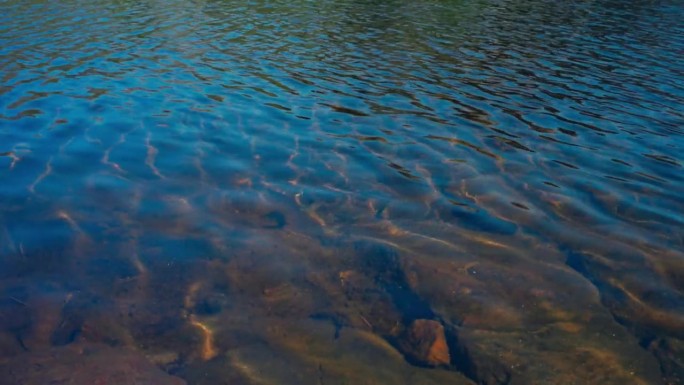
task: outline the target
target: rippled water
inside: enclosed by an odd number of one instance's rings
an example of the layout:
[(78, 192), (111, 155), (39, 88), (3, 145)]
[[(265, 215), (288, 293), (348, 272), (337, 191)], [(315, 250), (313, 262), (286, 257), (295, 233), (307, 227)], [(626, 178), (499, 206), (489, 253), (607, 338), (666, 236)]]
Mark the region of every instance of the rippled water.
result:
[(0, 384), (247, 384), (681, 384), (684, 378), (684, 4), (680, 1), (421, 0), (416, 2), (356, 0), (286, 1), (34, 1), (2, 0), (0, 10)]

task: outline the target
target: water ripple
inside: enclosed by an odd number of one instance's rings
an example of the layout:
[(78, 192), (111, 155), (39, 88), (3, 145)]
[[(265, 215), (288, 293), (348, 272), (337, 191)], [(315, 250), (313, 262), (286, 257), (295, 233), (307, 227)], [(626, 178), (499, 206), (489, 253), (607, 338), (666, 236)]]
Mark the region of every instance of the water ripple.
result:
[[(543, 0), (318, 1), (42, 1), (0, 0), (0, 247), (1, 287), (15, 299), (0, 305), (0, 330), (40, 346), (40, 327), (5, 323), (4, 310), (83, 292), (100, 300), (76, 299), (78, 332), (90, 341), (148, 346), (162, 367), (199, 384), (195, 372), (212, 371), (214, 377), (256, 382), (250, 357), (299, 357), (296, 365), (308, 368), (300, 345), (264, 326), (284, 318), (295, 331), (301, 322), (331, 322), (347, 344), (383, 350), (384, 363), (407, 377), (446, 383), (625, 383), (680, 383), (684, 370), (675, 356), (684, 352), (684, 234), (684, 87), (682, 3), (672, 0), (561, 2)], [(453, 356), (441, 370), (416, 366), (404, 340), (416, 318), (429, 316), (442, 324)], [(107, 332), (93, 327), (127, 304), (155, 310), (115, 320)], [(273, 343), (272, 349), (243, 352), (236, 330)], [(225, 377), (208, 357), (226, 360), (240, 373)], [(281, 383), (288, 377), (274, 367), (266, 380)], [(177, 347), (192, 339), (203, 341), (199, 348)], [(240, 310), (258, 322), (240, 324)], [(393, 362), (397, 349), (407, 361)], [(392, 382), (376, 372), (379, 383)]]

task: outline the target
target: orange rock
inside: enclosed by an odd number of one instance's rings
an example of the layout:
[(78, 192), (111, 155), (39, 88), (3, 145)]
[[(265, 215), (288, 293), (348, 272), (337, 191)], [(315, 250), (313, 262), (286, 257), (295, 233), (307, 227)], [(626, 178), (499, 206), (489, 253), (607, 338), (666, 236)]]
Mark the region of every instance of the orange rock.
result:
[(414, 360), (420, 363), (431, 366), (436, 366), (449, 365), (450, 361), (449, 349), (446, 340), (443, 326), (439, 322), (432, 320), (420, 319), (413, 322), (406, 334), (405, 339), (402, 344), (406, 354)]

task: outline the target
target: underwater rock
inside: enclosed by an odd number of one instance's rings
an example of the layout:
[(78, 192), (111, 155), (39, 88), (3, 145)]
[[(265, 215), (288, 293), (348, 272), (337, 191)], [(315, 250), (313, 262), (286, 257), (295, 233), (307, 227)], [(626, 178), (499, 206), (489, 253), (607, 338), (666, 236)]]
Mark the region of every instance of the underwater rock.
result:
[(485, 385), (497, 385), (552, 384), (565, 385), (575, 384), (620, 385), (624, 384), (645, 385), (662, 384), (659, 367), (654, 357), (639, 347), (624, 330), (615, 325), (611, 325), (609, 319), (595, 319), (595, 325), (580, 333), (568, 332), (564, 326), (550, 325), (533, 332), (520, 331), (516, 332), (505, 332), (460, 328), (458, 332), (458, 350), (456, 359), (464, 364), (463, 370), (472, 378)]
[(372, 278), (357, 271), (351, 270), (346, 270), (339, 273), (340, 284), (344, 297), (344, 302), (333, 307), (343, 320), (345, 325), (368, 329), (384, 335), (392, 335), (398, 332), (397, 327), (401, 322), (402, 317), (392, 300), (391, 296), (374, 282)]
[(354, 243), (354, 250), (355, 254), (353, 261), (358, 271), (368, 276), (373, 281), (373, 285), (388, 296), (392, 304), (401, 315), (406, 324), (415, 319), (426, 318), (432, 318), (433, 313), (428, 303), (423, 300), (411, 287), (410, 282), (412, 277), (407, 276), (402, 258), (395, 248), (375, 241), (361, 240)]
[(49, 384), (72, 385), (184, 385), (187, 383), (180, 378), (169, 375), (149, 362), (143, 355), (131, 349), (125, 348), (113, 348), (103, 345), (81, 344), (73, 344), (62, 347), (56, 347), (39, 351), (21, 354), (4, 361), (0, 361), (0, 385), (44, 385)]
[(445, 337), (444, 328), (439, 322), (432, 320), (419, 319), (413, 322), (410, 328), (406, 331), (405, 335), (400, 344), (407, 355), (413, 360), (424, 365), (433, 366), (449, 365), (450, 361), (449, 349)]
[(630, 334), (601, 303), (598, 291), (593, 285), (578, 273), (559, 263), (552, 251), (542, 254), (545, 263), (534, 261), (536, 255), (493, 245), (498, 251), (498, 256), (490, 256), (484, 246), (480, 248), (479, 256), (471, 261), (464, 257), (452, 259), (423, 255), (408, 262), (405, 267), (416, 278), (411, 280), (412, 289), (429, 303), (444, 326), (453, 365), (479, 383), (487, 385), (516, 384), (661, 384), (660, 368), (654, 357), (639, 346), (639, 340)]

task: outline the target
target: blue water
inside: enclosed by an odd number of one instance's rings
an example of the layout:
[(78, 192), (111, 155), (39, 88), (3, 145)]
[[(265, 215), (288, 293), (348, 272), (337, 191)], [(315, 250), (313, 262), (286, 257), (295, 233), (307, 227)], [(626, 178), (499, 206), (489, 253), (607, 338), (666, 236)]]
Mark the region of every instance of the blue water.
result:
[[(359, 0), (286, 1), (33, 1), (0, 0), (0, 385), (43, 384), (59, 380), (69, 384), (225, 384), (684, 384), (684, 15), (682, 1), (419, 0), (415, 2)], [(75, 378), (71, 371), (84, 354), (90, 358)], [(113, 362), (111, 372), (101, 371), (100, 362)]]

